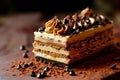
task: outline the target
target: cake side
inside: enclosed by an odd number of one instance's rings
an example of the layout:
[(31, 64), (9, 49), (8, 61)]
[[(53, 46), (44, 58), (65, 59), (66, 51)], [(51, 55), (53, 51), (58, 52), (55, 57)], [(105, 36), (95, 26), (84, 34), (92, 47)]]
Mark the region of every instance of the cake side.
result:
[[(97, 33), (91, 36), (88, 35), (85, 39), (74, 42), (73, 41), (73, 45), (72, 43), (69, 48), (58, 46), (57, 47), (55, 43), (54, 45), (54, 41), (53, 43), (45, 44), (45, 42), (40, 42), (39, 40), (35, 40), (34, 45), (34, 52), (36, 56), (41, 56), (48, 59), (52, 59), (53, 60), (62, 62), (67, 64), (73, 62), (73, 61), (81, 59), (94, 53), (97, 52), (110, 45), (112, 45), (113, 41), (112, 27), (111, 27), (107, 29), (106, 30), (101, 32), (97, 32)], [(66, 60), (62, 61), (63, 59), (63, 58), (67, 60), (65, 61)], [(92, 32), (91, 34), (93, 34)]]
[(45, 28), (41, 31), (40, 29), (38, 32), (34, 32), (35, 38), (34, 36), (34, 41), (33, 45), (34, 49), (33, 52), (35, 55), (36, 56), (41, 57), (46, 59), (55, 61), (63, 63), (68, 65), (87, 56), (91, 55), (113, 44), (113, 22), (101, 15), (95, 14), (88, 8), (87, 8), (80, 13), (82, 14), (76, 15), (76, 14), (71, 17), (69, 16), (66, 17), (62, 20), (60, 20), (56, 17), (55, 17), (47, 22), (45, 24)]

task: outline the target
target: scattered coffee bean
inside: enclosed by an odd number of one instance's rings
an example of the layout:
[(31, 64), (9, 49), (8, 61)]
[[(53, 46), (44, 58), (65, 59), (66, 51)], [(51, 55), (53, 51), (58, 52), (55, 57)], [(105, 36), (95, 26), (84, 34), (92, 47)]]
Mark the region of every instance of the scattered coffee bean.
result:
[(116, 69), (116, 64), (111, 65), (110, 67), (112, 70), (116, 70), (117, 68)]
[(37, 78), (44, 78), (44, 77), (40, 72), (38, 75), (37, 73)]
[(24, 45), (20, 45), (19, 48), (19, 50), (25, 50), (25, 46)]
[(74, 71), (70, 70), (69, 73), (69, 75), (74, 76), (75, 75)]
[(42, 71), (41, 74), (41, 76), (42, 74), (44, 78), (46, 75), (46, 71)]
[(28, 64), (24, 64), (23, 67), (24, 68), (28, 68), (30, 66)]
[(45, 72), (49, 71), (49, 67), (46, 66), (44, 69)]
[(22, 67), (20, 64), (17, 66), (17, 70), (20, 70)]
[(75, 74), (73, 70), (68, 67), (64, 70), (66, 71), (70, 74), (68, 75), (74, 76)]
[(29, 62), (28, 64), (29, 66), (33, 66), (33, 62)]
[(23, 58), (28, 58), (28, 53), (27, 55), (28, 51), (29, 50), (26, 50), (23, 55)]
[(36, 77), (36, 75), (34, 71), (31, 71), (30, 76), (32, 77)]
[(71, 70), (68, 68), (68, 67), (64, 70), (68, 72)]

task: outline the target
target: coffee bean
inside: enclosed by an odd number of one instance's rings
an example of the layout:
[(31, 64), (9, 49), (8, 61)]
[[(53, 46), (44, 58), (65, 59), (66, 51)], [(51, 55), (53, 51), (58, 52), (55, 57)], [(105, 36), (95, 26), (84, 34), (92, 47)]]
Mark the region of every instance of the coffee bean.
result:
[(112, 70), (116, 70), (117, 68), (116, 69), (116, 64), (111, 65), (110, 67)]
[(74, 76), (75, 75), (74, 71), (70, 70), (69, 73), (69, 75)]
[(28, 64), (24, 64), (23, 67), (24, 68), (28, 68), (30, 66)]
[(49, 67), (46, 66), (44, 69), (45, 73), (47, 71), (49, 71)]
[(37, 78), (40, 78), (38, 79), (43, 78), (44, 78), (44, 77), (40, 72), (38, 75), (37, 73)]
[(68, 67), (64, 70), (68, 72), (71, 70), (68, 68)]
[(28, 58), (28, 53), (27, 55), (28, 51), (29, 50), (26, 50), (23, 55), (23, 58)]
[(20, 45), (19, 48), (19, 50), (25, 50), (25, 46), (24, 45)]
[(17, 66), (17, 70), (20, 70), (22, 67), (20, 64)]
[(34, 71), (31, 71), (30, 76), (32, 77), (36, 77), (36, 75)]
[(42, 71), (41, 74), (44, 78), (46, 75), (46, 71)]
[(29, 62), (28, 64), (29, 66), (33, 66), (33, 62)]

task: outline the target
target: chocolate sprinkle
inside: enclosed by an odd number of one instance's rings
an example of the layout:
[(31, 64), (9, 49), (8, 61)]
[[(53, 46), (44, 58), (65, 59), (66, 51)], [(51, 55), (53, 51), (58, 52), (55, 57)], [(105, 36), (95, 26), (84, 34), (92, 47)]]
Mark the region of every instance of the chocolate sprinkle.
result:
[(45, 73), (47, 71), (49, 71), (49, 67), (46, 66), (44, 69)]
[(31, 71), (30, 76), (32, 77), (36, 77), (36, 75), (34, 71)]
[(68, 67), (64, 70), (68, 72), (71, 70), (68, 68)]
[(20, 64), (17, 66), (17, 70), (20, 70), (22, 67)]
[(24, 64), (23, 67), (24, 68), (28, 68), (30, 66), (28, 64)]
[(37, 73), (37, 78), (40, 78), (38, 79), (43, 78), (44, 78), (44, 77), (40, 72), (38, 75)]
[(25, 50), (25, 46), (24, 45), (20, 45), (19, 48), (19, 50)]
[(29, 66), (33, 66), (33, 62), (29, 62), (28, 64)]
[(70, 70), (69, 73), (69, 75), (74, 76), (75, 74), (73, 70)]
[(26, 50), (23, 55), (23, 58), (28, 58), (28, 53), (27, 55), (28, 51), (29, 50)]
[(46, 71), (43, 70), (41, 73), (41, 74), (44, 78), (46, 75)]

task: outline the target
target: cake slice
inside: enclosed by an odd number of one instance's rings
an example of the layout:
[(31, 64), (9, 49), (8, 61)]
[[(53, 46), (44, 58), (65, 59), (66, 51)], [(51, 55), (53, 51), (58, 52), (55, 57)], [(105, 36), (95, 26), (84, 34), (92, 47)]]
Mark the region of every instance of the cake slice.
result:
[(74, 62), (96, 53), (109, 46), (113, 44), (113, 22), (107, 18), (102, 15), (94, 13), (92, 9), (88, 8), (86, 8), (79, 14), (69, 15), (62, 19), (58, 19), (58, 17), (56, 16), (52, 19), (45, 23), (45, 27), (40, 27), (37, 32), (36, 30), (34, 33), (34, 39), (33, 48), (34, 46), (33, 52), (36, 57), (39, 57), (50, 60), (66, 64), (68, 65)]

